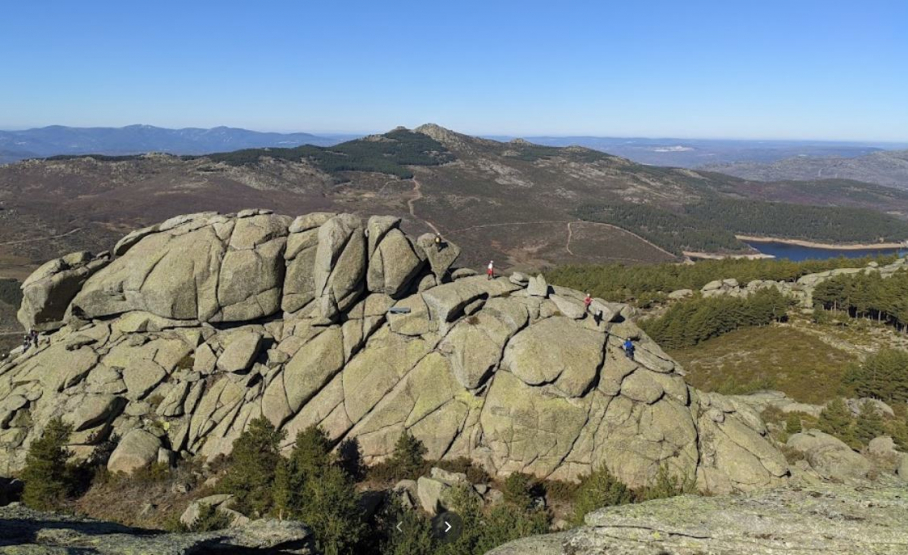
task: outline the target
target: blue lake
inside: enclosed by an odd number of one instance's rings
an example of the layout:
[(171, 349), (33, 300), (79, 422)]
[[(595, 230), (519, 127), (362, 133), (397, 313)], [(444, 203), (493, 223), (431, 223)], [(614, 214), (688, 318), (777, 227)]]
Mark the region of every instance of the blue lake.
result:
[(856, 258), (879, 255), (889, 255), (898, 253), (900, 249), (872, 249), (850, 250), (824, 249), (774, 242), (748, 242), (747, 244), (764, 254), (796, 261), (811, 259), (827, 259), (842, 256), (850, 258)]

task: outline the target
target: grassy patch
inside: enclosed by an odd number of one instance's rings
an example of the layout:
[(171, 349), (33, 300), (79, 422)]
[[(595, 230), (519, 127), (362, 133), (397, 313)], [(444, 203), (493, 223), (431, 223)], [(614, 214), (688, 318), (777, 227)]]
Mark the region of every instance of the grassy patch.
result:
[(694, 347), (669, 351), (670, 355), (683, 364), (688, 372), (687, 381), (701, 390), (732, 394), (744, 394), (763, 389), (781, 390), (797, 401), (816, 404), (825, 402), (834, 397), (844, 394), (842, 383), (849, 365), (858, 359), (855, 355), (828, 345), (816, 337), (787, 326), (775, 325), (734, 331), (720, 337), (706, 341)]

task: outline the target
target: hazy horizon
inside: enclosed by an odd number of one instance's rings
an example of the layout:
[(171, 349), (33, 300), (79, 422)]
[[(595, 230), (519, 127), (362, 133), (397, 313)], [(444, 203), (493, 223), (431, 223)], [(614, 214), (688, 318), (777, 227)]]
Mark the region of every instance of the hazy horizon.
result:
[[(470, 133), (457, 128), (441, 125), (450, 130), (482, 138), (505, 141), (517, 138), (558, 139), (596, 139), (658, 141), (703, 141), (761, 143), (802, 143), (840, 145), (881, 146), (885, 145), (897, 148), (908, 148), (908, 141), (832, 139), (786, 138), (713, 137), (683, 136), (623, 136), (604, 134), (559, 134), (533, 133), (520, 135), (500, 132), (482, 133)], [(120, 126), (97, 125), (73, 126), (54, 124), (32, 127), (20, 127), (16, 128), (0, 126), (0, 132), (20, 132), (57, 127), (64, 127), (72, 129), (123, 129), (133, 127), (150, 127), (177, 131), (193, 129), (210, 130), (219, 128), (238, 129), (259, 133), (298, 134), (309, 134), (326, 138), (347, 137), (359, 137), (386, 133), (400, 126), (394, 126), (390, 128), (356, 132), (335, 131), (301, 130), (280, 130), (262, 129), (217, 125), (210, 127), (168, 127), (144, 123), (133, 123)]]

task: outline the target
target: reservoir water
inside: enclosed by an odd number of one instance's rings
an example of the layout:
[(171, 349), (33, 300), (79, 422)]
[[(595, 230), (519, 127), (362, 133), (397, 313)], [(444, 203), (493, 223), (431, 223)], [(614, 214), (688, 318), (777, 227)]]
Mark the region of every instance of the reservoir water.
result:
[(827, 259), (842, 256), (849, 258), (858, 258), (867, 256), (888, 255), (899, 253), (899, 249), (871, 249), (849, 250), (815, 248), (776, 242), (748, 242), (747, 244), (764, 254), (796, 261), (811, 259)]

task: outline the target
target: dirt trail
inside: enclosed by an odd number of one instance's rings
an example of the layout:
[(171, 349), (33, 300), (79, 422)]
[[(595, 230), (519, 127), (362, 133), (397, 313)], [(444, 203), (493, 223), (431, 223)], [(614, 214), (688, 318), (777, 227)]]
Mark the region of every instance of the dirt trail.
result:
[(417, 216), (415, 209), (415, 202), (424, 198), (421, 189), (421, 185), (415, 177), (412, 180), (414, 184), (413, 192), (414, 196), (407, 201), (410, 215), (414, 218), (422, 221), (432, 229), (436, 234), (440, 234), (439, 229), (430, 221)]
[(461, 232), (484, 228), (510, 226), (547, 224), (566, 224), (567, 228), (567, 239), (565, 249), (570, 255), (574, 256), (575, 254), (570, 247), (573, 236), (573, 225), (578, 224), (602, 226), (621, 231), (630, 235), (665, 254), (673, 258), (677, 258), (675, 255), (644, 238), (628, 230), (612, 224), (597, 222), (591, 222), (580, 220), (567, 221), (563, 220), (545, 221), (517, 222), (490, 224), (479, 225), (453, 230), (451, 233)]
[(65, 233), (48, 237), (41, 237), (37, 238), (20, 240), (4, 242), (0, 243), (0, 246), (19, 244), (25, 243), (45, 241), (56, 239), (68, 236), (73, 234), (81, 230), (83, 228), (77, 228)]

